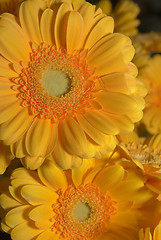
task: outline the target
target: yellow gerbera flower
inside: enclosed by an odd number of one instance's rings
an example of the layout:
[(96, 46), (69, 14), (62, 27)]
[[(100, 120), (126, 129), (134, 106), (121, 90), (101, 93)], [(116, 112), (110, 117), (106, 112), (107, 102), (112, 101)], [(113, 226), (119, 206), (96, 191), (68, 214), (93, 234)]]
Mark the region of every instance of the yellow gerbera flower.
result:
[(137, 19), (136, 19), (140, 11), (140, 9), (138, 5), (132, 1), (130, 0), (119, 0), (115, 7), (112, 10), (112, 6), (111, 1), (107, 0), (100, 0), (97, 5), (97, 8), (101, 8), (104, 13), (113, 17), (115, 22), (115, 32), (119, 32), (131, 37), (137, 34), (138, 33), (138, 29), (137, 28), (140, 23), (141, 22)]
[(161, 132), (161, 107), (160, 103), (161, 97), (160, 99), (161, 79), (161, 67), (160, 69), (161, 63), (161, 56), (159, 55), (155, 55), (154, 57), (150, 59), (147, 66), (143, 68), (140, 72), (140, 78), (145, 84), (148, 90), (148, 93), (145, 99), (146, 102), (146, 106), (144, 111), (144, 115), (142, 121), (145, 125), (147, 129), (150, 133), (155, 134)]
[(43, 10), (42, 1), (26, 1), (21, 4), (19, 14), (19, 20), (9, 14), (3, 14), (0, 18), (0, 50), (1, 56), (0, 67), (1, 71), (0, 84), (1, 93), (0, 98), (0, 137), (6, 145), (11, 145), (11, 151), (17, 158), (22, 158), (26, 155), (31, 156), (30, 160), (39, 158), (39, 162), (34, 169), (43, 162), (45, 156), (52, 154), (52, 158), (63, 168), (68, 168), (76, 166), (80, 163), (82, 157), (92, 157), (95, 152), (95, 147), (107, 145), (108, 150), (112, 150), (116, 145), (115, 135), (124, 132), (131, 132), (133, 128), (133, 123), (141, 119), (144, 106), (144, 101), (142, 97), (144, 91), (138, 88), (139, 81), (135, 79), (137, 72), (135, 66), (130, 62), (134, 54), (134, 49), (129, 38), (119, 34), (113, 34), (113, 19), (104, 15), (100, 9), (95, 12), (95, 7), (89, 3), (82, 3), (74, 9), (72, 3), (54, 3), (51, 8)]
[(143, 173), (145, 177), (145, 182), (147, 187), (151, 189), (153, 191), (160, 194), (161, 192), (161, 134), (157, 134), (149, 138), (139, 138), (136, 133), (134, 133), (125, 136), (121, 136), (120, 142), (122, 142), (120, 146), (117, 149), (117, 154), (120, 150), (120, 155), (119, 153), (117, 158), (115, 154), (116, 159), (121, 157), (123, 158), (124, 157), (135, 163), (137, 167), (139, 167)]
[[(151, 201), (154, 196), (152, 192), (145, 187), (141, 174), (131, 169), (125, 170), (121, 165), (109, 165), (103, 168), (94, 168), (94, 160), (88, 160), (84, 161), (81, 167), (75, 170), (67, 171), (59, 170), (52, 161), (46, 160), (43, 165), (39, 168), (37, 172), (21, 168), (15, 169), (11, 176), (11, 185), (8, 192), (4, 193), (0, 196), (0, 200), (1, 206), (5, 209), (6, 213), (1, 225), (3, 230), (10, 233), (13, 240), (22, 240), (25, 235), (25, 240), (33, 239), (38, 240), (50, 239), (81, 240), (136, 240), (140, 229), (152, 225), (150, 217), (154, 208), (158, 202), (156, 198)], [(144, 204), (150, 206), (145, 214)]]

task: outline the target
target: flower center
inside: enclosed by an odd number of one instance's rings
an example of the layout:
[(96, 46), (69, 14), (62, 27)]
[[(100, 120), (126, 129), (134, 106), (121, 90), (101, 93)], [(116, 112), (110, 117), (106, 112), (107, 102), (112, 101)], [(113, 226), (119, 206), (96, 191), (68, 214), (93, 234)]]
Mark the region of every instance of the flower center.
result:
[(81, 221), (88, 219), (90, 215), (91, 210), (89, 205), (86, 203), (80, 202), (76, 204), (73, 209), (73, 215), (76, 220)]
[(88, 108), (93, 108), (94, 93), (96, 90), (96, 76), (93, 75), (94, 69), (89, 66), (86, 61), (86, 54), (81, 51), (77, 50), (71, 54), (68, 54), (65, 49), (61, 49), (58, 51), (55, 46), (50, 46), (43, 43), (38, 46), (33, 45), (29, 63), (27, 67), (22, 69), (18, 77), (10, 79), (13, 83), (12, 89), (18, 92), (17, 96), (21, 101), (22, 107), (28, 107), (30, 114), (43, 119), (51, 119), (53, 123), (63, 119), (69, 114), (73, 116), (77, 113), (83, 113)]
[(105, 193), (101, 192), (99, 188), (91, 184), (81, 185), (76, 188), (70, 185), (65, 191), (61, 190), (58, 191), (59, 197), (58, 203), (53, 204), (53, 210), (55, 214), (51, 220), (53, 223), (52, 230), (58, 234), (60, 239), (64, 238), (68, 240), (86, 240), (93, 239), (97, 236), (101, 234), (101, 232), (108, 228), (110, 221), (110, 217), (116, 213), (116, 202), (112, 201), (111, 197)]
[(160, 166), (161, 166), (161, 151), (158, 151), (156, 148), (155, 150), (147, 146), (142, 144), (138, 145), (137, 144), (133, 142), (134, 143), (129, 143), (125, 144), (125, 145), (129, 152), (131, 157), (135, 159), (137, 159), (143, 164), (154, 164)]
[(66, 74), (60, 71), (54, 70), (53, 69), (44, 73), (41, 80), (40, 81), (42, 86), (47, 92), (53, 96), (62, 96), (69, 92), (71, 87), (71, 81)]

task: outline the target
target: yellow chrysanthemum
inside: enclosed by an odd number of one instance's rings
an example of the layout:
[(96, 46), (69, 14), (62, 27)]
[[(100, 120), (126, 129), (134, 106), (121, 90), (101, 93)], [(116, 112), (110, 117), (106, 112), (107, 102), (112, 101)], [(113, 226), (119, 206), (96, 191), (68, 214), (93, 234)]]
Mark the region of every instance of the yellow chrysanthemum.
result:
[(150, 59), (147, 66), (143, 68), (140, 72), (140, 78), (145, 84), (148, 90), (148, 93), (145, 99), (146, 103), (146, 106), (144, 111), (144, 115), (142, 121), (145, 125), (147, 129), (150, 133), (155, 134), (161, 132), (161, 103), (160, 105), (161, 99), (160, 95), (161, 83), (161, 67), (160, 69), (161, 63), (161, 56), (159, 55), (155, 55), (154, 57)]
[(97, 8), (101, 8), (104, 13), (108, 15), (110, 15), (114, 18), (115, 24), (114, 30), (115, 32), (119, 32), (131, 37), (137, 34), (138, 33), (138, 29), (137, 28), (140, 23), (140, 22), (137, 18), (138, 15), (140, 11), (139, 7), (137, 4), (130, 0), (119, 0), (115, 7), (112, 10), (112, 6), (111, 1), (107, 0), (100, 0), (97, 5)]
[(132, 40), (133, 43), (136, 51), (133, 59), (133, 63), (137, 66), (139, 70), (147, 65), (148, 65), (148, 61), (150, 60), (151, 54), (161, 52), (161, 33), (154, 32), (150, 32), (150, 33), (143, 34), (139, 34), (133, 37)]
[[(43, 9), (42, 0), (36, 1), (26, 1), (21, 4), (19, 14), (19, 21), (11, 14), (3, 14), (0, 18), (0, 70), (1, 74), (0, 81), (1, 92), (0, 97), (0, 137), (6, 145), (11, 145), (11, 152), (19, 158), (29, 155), (28, 167), (37, 168), (44, 161), (44, 157), (50, 155), (60, 167), (67, 168), (78, 166), (81, 162), (81, 158), (94, 157), (97, 146), (105, 146), (110, 152), (116, 145), (115, 135), (133, 130), (133, 123), (141, 119), (144, 106), (144, 101), (142, 97), (145, 93), (144, 89), (134, 77), (137, 73), (135, 66), (130, 62), (134, 54), (134, 49), (129, 38), (121, 34), (113, 33), (113, 19), (102, 13), (100, 9), (95, 12), (95, 7), (89, 3), (82, 3), (74, 9), (72, 3), (58, 3), (52, 4), (52, 8)], [(37, 163), (31, 165), (32, 160)]]
[(161, 134), (158, 134), (153, 136), (149, 138), (139, 138), (136, 133), (133, 133), (125, 136), (121, 136), (120, 140), (121, 144), (117, 149), (118, 150), (117, 154), (120, 150), (120, 152), (116, 158), (124, 157), (135, 163), (137, 167), (139, 167), (143, 173), (145, 177), (145, 182), (147, 187), (151, 189), (153, 191), (160, 194), (161, 192)]
[[(109, 165), (101, 169), (94, 167), (94, 160), (85, 160), (79, 169), (63, 171), (56, 167), (52, 161), (46, 160), (43, 165), (39, 168), (37, 172), (21, 168), (15, 170), (11, 176), (11, 185), (8, 192), (4, 193), (0, 196), (0, 200), (1, 206), (5, 209), (6, 213), (1, 225), (3, 230), (10, 233), (13, 240), (22, 240), (25, 235), (25, 240), (35, 239), (36, 240), (52, 239), (76, 240), (136, 240), (140, 229), (152, 225), (150, 217), (154, 208), (158, 202), (153, 193), (145, 187), (143, 177), (138, 172), (131, 169), (125, 170), (121, 165)], [(145, 214), (144, 205), (149, 206)]]

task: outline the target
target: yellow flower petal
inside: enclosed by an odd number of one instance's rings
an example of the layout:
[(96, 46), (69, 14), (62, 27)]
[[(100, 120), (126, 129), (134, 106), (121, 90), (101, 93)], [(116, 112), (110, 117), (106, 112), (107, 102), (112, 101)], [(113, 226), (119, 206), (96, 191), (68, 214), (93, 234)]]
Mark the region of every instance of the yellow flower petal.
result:
[(18, 225), (12, 230), (11, 234), (11, 238), (13, 239), (20, 240), (24, 239), (24, 235), (26, 239), (32, 239), (43, 231), (44, 230), (41, 230), (37, 228), (36, 229), (33, 223), (28, 224), (30, 223), (27, 222), (23, 222), (25, 223), (22, 223)]
[(12, 182), (11, 182), (13, 186), (15, 186), (17, 188), (28, 183), (29, 184), (39, 184), (37, 185), (41, 184), (41, 182), (36, 172), (34, 171), (30, 171), (22, 167), (23, 168), (19, 168), (15, 169), (11, 176)]
[(71, 53), (76, 49), (79, 49), (83, 35), (83, 30), (84, 25), (82, 16), (77, 12), (76, 11), (72, 11), (69, 13), (67, 27), (66, 40), (66, 44), (67, 50), (70, 54)]
[(37, 221), (36, 220), (35, 225), (36, 227), (40, 229), (44, 229), (43, 230), (51, 228), (53, 224), (51, 221), (39, 221), (41, 222)]
[(23, 158), (27, 153), (25, 149), (24, 150), (25, 138), (25, 134), (23, 137), (18, 140), (18, 141), (10, 146), (10, 148), (12, 155), (17, 157), (18, 158)]
[(141, 111), (130, 112), (132, 113), (127, 114), (128, 116), (131, 120), (131, 121), (135, 123), (136, 122), (137, 122), (143, 118), (143, 111), (139, 110)]
[(29, 54), (30, 48), (28, 43), (19, 25), (14, 21), (9, 18), (7, 14), (5, 14), (3, 18), (3, 14), (0, 19), (0, 36), (1, 34), (0, 43), (0, 51), (3, 56), (12, 62), (18, 62), (18, 64), (21, 60), (28, 61), (29, 59)]
[(24, 205), (14, 208), (7, 213), (5, 217), (5, 221), (8, 226), (12, 228), (13, 228), (17, 225), (18, 225), (28, 220), (29, 220), (28, 214), (31, 210), (32, 209), (31, 206), (27, 205)]
[(6, 60), (6, 59), (1, 56), (0, 57), (0, 64), (1, 62), (0, 67), (0, 76), (2, 76), (1, 79), (3, 79), (3, 77), (16, 77), (18, 76), (16, 72), (11, 69), (9, 63), (10, 65), (10, 62)]
[(132, 76), (130, 74), (122, 73), (111, 73), (113, 74), (106, 75), (101, 77), (100, 80), (101, 86), (107, 90), (107, 91), (116, 92), (121, 92), (127, 94), (131, 94), (135, 92), (136, 90), (136, 79)]
[(70, 153), (73, 154), (81, 156), (83, 156), (83, 154), (86, 148), (87, 144), (86, 136), (84, 132), (80, 126), (73, 118), (69, 117), (66, 120), (61, 122), (59, 126), (60, 134), (63, 147)]
[(66, 169), (78, 167), (80, 166), (82, 162), (82, 158), (79, 157), (68, 153), (69, 152), (65, 151), (64, 146), (63, 148), (62, 144), (58, 138), (58, 141), (55, 148), (53, 153), (52, 154), (51, 159), (54, 160), (55, 163), (62, 169)]
[[(22, 108), (18, 102), (16, 101), (12, 102), (9, 103), (11, 104), (0, 105), (0, 123), (2, 123), (11, 119), (18, 113), (20, 112)], [(14, 107), (14, 112), (13, 110)]]
[(56, 192), (59, 189), (63, 188), (67, 188), (67, 182), (65, 174), (58, 168), (55, 165), (52, 161), (48, 160), (47, 159), (39, 169), (38, 168), (38, 173), (41, 180), (46, 186), (55, 190)]
[[(30, 154), (32, 156), (42, 156), (45, 154), (50, 154), (45, 152), (48, 146), (48, 144), (50, 140), (50, 136), (52, 135), (51, 130), (51, 123), (50, 119), (36, 119), (32, 124), (28, 131), (26, 135), (26, 147), (28, 154)], [(53, 141), (53, 148), (55, 144), (55, 141)], [(56, 135), (55, 136), (56, 138)]]
[(8, 209), (17, 207), (21, 205), (19, 202), (13, 199), (9, 192), (5, 193), (4, 192), (1, 196), (0, 194), (0, 201), (1, 207), (2, 207), (7, 210)]
[(8, 82), (8, 79), (3, 77), (0, 77), (0, 94), (1, 96), (11, 94), (11, 95), (16, 93), (15, 92), (15, 90), (14, 92), (11, 88), (11, 84), (9, 80)]
[(5, 222), (4, 218), (2, 219), (1, 220), (1, 227), (2, 231), (3, 231), (9, 234), (11, 233), (11, 229)]
[(34, 209), (30, 211), (29, 216), (33, 221), (36, 221), (41, 222), (43, 219), (43, 221), (47, 221), (48, 220), (54, 216), (54, 213), (51, 205), (41, 205), (34, 208)]
[(54, 232), (49, 229), (45, 231), (38, 236), (36, 240), (45, 240), (43, 239), (48, 240), (54, 240), (52, 239), (57, 240), (59, 239), (59, 235), (55, 234)]
[(111, 191), (112, 195), (117, 198), (119, 195), (120, 200), (131, 200), (132, 197), (134, 202), (135, 200), (137, 204), (140, 204), (145, 203), (145, 202), (150, 200), (154, 196), (152, 191), (148, 190), (144, 185), (144, 181), (140, 175), (136, 172), (132, 171), (128, 171), (128, 175), (126, 181), (122, 182), (119, 186), (112, 190)]
[(82, 185), (83, 178), (85, 174), (88, 171), (93, 168), (94, 168), (95, 162), (95, 160), (93, 159), (84, 159), (82, 164), (79, 168), (75, 169), (72, 170), (72, 179), (75, 186), (78, 187), (81, 183)]
[[(0, 105), (0, 123), (2, 123), (11, 119), (19, 112), (20, 112), (22, 108), (18, 102), (16, 101), (13, 102), (8, 103), (10, 104)], [(16, 100), (16, 98), (14, 99)], [(14, 108), (14, 112), (13, 110)]]
[(0, 98), (0, 106), (3, 105), (5, 104), (3, 103), (7, 104), (11, 104), (9, 103), (15, 102), (16, 98), (16, 94), (17, 96), (16, 92), (14, 93), (10, 94), (12, 95), (8, 94), (6, 95), (1, 95)]
[(140, 110), (138, 104), (137, 106), (137, 102), (131, 97), (122, 93), (101, 92), (97, 97), (97, 99), (101, 104), (103, 108), (104, 109), (109, 112), (111, 113), (118, 114), (123, 114), (134, 113), (138, 110)]
[(99, 186), (102, 190), (103, 191), (107, 191), (112, 188), (114, 188), (119, 185), (122, 181), (124, 176), (124, 171), (123, 167), (118, 165), (113, 165), (115, 166), (110, 166), (105, 168), (101, 171), (98, 174), (95, 178), (93, 182), (95, 184)]
[(34, 170), (40, 167), (44, 161), (46, 159), (43, 157), (38, 157), (40, 156), (34, 157), (27, 155), (24, 157), (23, 157), (20, 159), (22, 164), (27, 168), (31, 170)]
[(40, 25), (41, 29), (41, 33), (43, 41), (47, 43), (48, 44), (53, 44), (55, 43), (54, 32), (52, 28), (54, 26), (55, 22), (55, 16), (53, 10), (48, 8), (48, 9), (45, 10), (42, 15)]
[(110, 118), (113, 122), (118, 128), (119, 130), (119, 134), (126, 134), (133, 131), (134, 129), (134, 125), (130, 118), (125, 115), (110, 114), (108, 113), (110, 117)]
[(67, 3), (63, 3), (58, 10), (55, 22), (55, 40), (57, 48), (58, 50), (61, 47), (65, 47), (66, 45), (66, 29), (67, 15), (72, 9), (71, 5), (70, 5)]
[(114, 22), (112, 17), (106, 16), (103, 14), (99, 14), (101, 15), (96, 16), (94, 20), (96, 20), (95, 21), (92, 27), (91, 26), (91, 31), (90, 31), (85, 44), (84, 48), (87, 49), (91, 49), (95, 44), (100, 39), (106, 35), (113, 32)]
[[(3, 127), (6, 128), (7, 126), (7, 131), (10, 131), (10, 129), (14, 130), (14, 131), (11, 135), (11, 132), (10, 133), (8, 136), (4, 138), (4, 143), (7, 145), (9, 145), (13, 143), (19, 139), (21, 137), (23, 133), (27, 131), (27, 130), (30, 126), (32, 122), (33, 118), (33, 116), (29, 116), (28, 111), (28, 109), (24, 109), (16, 115), (11, 121), (10, 119), (8, 123), (7, 121), (5, 126), (5, 124), (2, 125), (2, 129)], [(17, 124), (17, 129), (16, 127)], [(10, 138), (9, 136), (10, 135)]]
[(51, 127), (50, 130), (50, 136), (47, 149), (46, 151), (46, 155), (51, 154), (53, 151), (56, 145), (58, 138), (58, 128), (57, 124), (52, 123), (50, 127)]
[(99, 111), (89, 111), (84, 114), (86, 115), (84, 115), (87, 120), (92, 126), (96, 128), (102, 132), (106, 134), (116, 135), (119, 132), (117, 127), (113, 123), (109, 117), (109, 115), (102, 111), (103, 112)]
[(34, 116), (29, 116), (28, 111), (28, 109), (25, 109), (21, 108), (21, 110), (14, 118), (7, 121), (1, 125), (0, 129), (0, 133), (1, 139), (5, 141), (5, 144), (10, 144), (14, 142), (19, 139), (22, 134), (28, 129), (31, 124), (33, 117)]
[(161, 194), (161, 180), (159, 177), (158, 179), (154, 177), (153, 179), (153, 177), (149, 177), (149, 178), (146, 183), (147, 187), (154, 192), (159, 193), (157, 194)]
[[(123, 71), (127, 64), (128, 63), (129, 63), (132, 58), (134, 54), (134, 49), (130, 43), (128, 38), (123, 35), (116, 33), (112, 34), (109, 34), (98, 41), (90, 50), (88, 56), (89, 63), (93, 66), (97, 66), (95, 73), (97, 75), (101, 75), (108, 74), (114, 72), (118, 72)], [(127, 57), (125, 53), (124, 54), (125, 49), (129, 46), (130, 47), (129, 52)]]
[(153, 237), (154, 235), (154, 240), (160, 240), (161, 238), (161, 223), (159, 224), (158, 224), (156, 228), (154, 230)]
[(93, 140), (98, 144), (100, 145), (104, 145), (105, 141), (105, 139), (106, 135), (104, 134), (96, 128), (89, 123), (84, 116), (83, 116), (79, 114), (79, 115), (76, 116), (77, 120), (78, 121), (80, 125), (89, 137)]
[(31, 41), (38, 43), (38, 44), (42, 42), (41, 33), (40, 35), (39, 18), (40, 10), (36, 4), (35, 5), (33, 1), (26, 1), (21, 4), (19, 14), (20, 22), (23, 30), (26, 34), (30, 40)]
[(34, 185), (24, 185), (21, 190), (21, 194), (26, 201), (30, 203), (30, 204), (35, 206), (36, 205), (52, 202), (53, 203), (55, 203), (58, 197), (58, 196), (55, 192), (44, 186)]
[(23, 198), (20, 193), (21, 192), (16, 190), (18, 189), (14, 186), (9, 186), (8, 189), (9, 187), (9, 191), (13, 198), (22, 204), (27, 204), (27, 203)]
[[(92, 23), (94, 19), (95, 7), (95, 6), (90, 4), (87, 2), (83, 3), (85, 4), (78, 5), (75, 10), (79, 10), (78, 11), (81, 15), (83, 17), (84, 27), (83, 36), (85, 40), (86, 38), (86, 37), (89, 31), (92, 26)], [(82, 44), (83, 46), (83, 43)]]

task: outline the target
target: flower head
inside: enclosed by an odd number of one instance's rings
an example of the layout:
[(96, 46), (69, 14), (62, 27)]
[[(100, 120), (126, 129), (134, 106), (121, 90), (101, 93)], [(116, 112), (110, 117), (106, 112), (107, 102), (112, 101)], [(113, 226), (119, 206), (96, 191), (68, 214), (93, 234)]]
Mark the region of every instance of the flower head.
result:
[[(106, 145), (106, 150), (111, 151), (116, 145), (115, 135), (133, 130), (133, 123), (141, 119), (144, 106), (144, 88), (138, 89), (139, 81), (135, 79), (137, 71), (134, 65), (130, 62), (134, 54), (134, 49), (129, 38), (117, 33), (113, 33), (113, 19), (104, 15), (100, 9), (95, 12), (95, 7), (86, 2), (75, 7), (69, 2), (51, 4), (52, 8), (45, 9), (41, 1), (26, 1), (21, 4), (19, 12), (19, 20), (9, 14), (3, 14), (0, 19), (0, 46), (1, 60), (0, 67), (1, 71), (0, 84), (2, 93), (0, 97), (1, 104), (0, 109), (1, 122), (0, 129), (0, 137), (6, 145), (11, 145), (11, 151), (16, 157), (21, 158), (28, 156), (28, 165), (24, 162), (25, 166), (34, 169), (41, 165), (45, 157), (50, 156), (61, 168), (69, 168), (78, 166), (81, 162), (81, 158), (94, 157), (97, 147)], [(30, 164), (33, 160), (37, 163)]]
[[(94, 160), (85, 160), (80, 168), (73, 170), (69, 170), (63, 171), (56, 167), (52, 161), (46, 160), (43, 165), (39, 168), (37, 172), (21, 168), (15, 169), (11, 176), (11, 185), (8, 192), (3, 193), (0, 197), (0, 202), (6, 213), (1, 225), (3, 230), (11, 233), (12, 240), (21, 240), (25, 234), (26, 240), (33, 239), (38, 240), (46, 238), (51, 239), (56, 239), (73, 240), (77, 239), (92, 240), (136, 240), (140, 229), (151, 225), (151, 218), (147, 217), (158, 201), (157, 199), (151, 201), (154, 196), (153, 192), (147, 189), (145, 185), (142, 177), (138, 172), (131, 169), (125, 170), (121, 165), (110, 165), (100, 168), (95, 167)], [(151, 205), (144, 215), (144, 204)]]
[[(133, 62), (138, 68), (140, 70), (144, 67), (148, 65), (148, 61), (149, 61), (153, 53), (157, 53), (161, 52), (161, 33), (153, 32), (149, 32), (151, 33), (138, 34), (132, 38), (132, 41), (134, 45), (136, 51), (133, 59)], [(139, 72), (140, 74), (140, 71)]]

